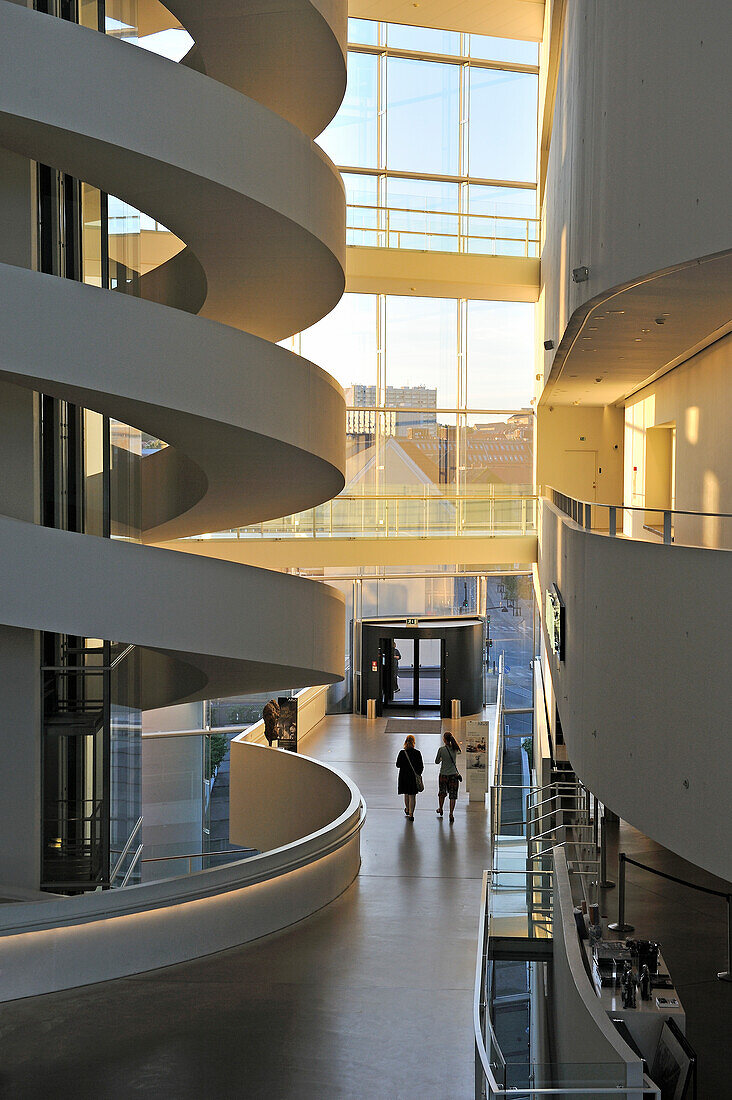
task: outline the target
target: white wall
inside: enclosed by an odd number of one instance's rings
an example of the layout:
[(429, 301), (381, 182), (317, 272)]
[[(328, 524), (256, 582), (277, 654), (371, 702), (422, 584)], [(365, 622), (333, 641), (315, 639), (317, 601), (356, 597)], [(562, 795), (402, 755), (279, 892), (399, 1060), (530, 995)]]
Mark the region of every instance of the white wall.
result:
[(230, 795), (230, 837), (232, 842), (243, 847), (254, 847), (265, 853), (323, 828), (346, 810), (351, 796), (350, 791), (339, 774), (313, 760), (291, 752), (254, 744), (235, 738), (231, 744)]
[(658, 842), (717, 875), (732, 881), (732, 819), (727, 811), (732, 783), (732, 755), (729, 749), (729, 716), (732, 711), (732, 684), (729, 673), (729, 608), (732, 604), (732, 557), (729, 552), (674, 545), (669, 547), (584, 532), (544, 500), (541, 507), (539, 579), (542, 593), (556, 582), (566, 606), (565, 659), (561, 662), (549, 651), (547, 658), (569, 757), (576, 772), (605, 805)]
[[(632, 484), (632, 467), (636, 466), (642, 482), (646, 455), (646, 434), (649, 426), (674, 423), (676, 427), (675, 484), (675, 508), (683, 510), (732, 513), (732, 447), (730, 443), (730, 424), (732, 420), (732, 387), (729, 382), (732, 365), (732, 336), (727, 336), (641, 391), (627, 403), (626, 420), (644, 421), (643, 425), (635, 427), (633, 447), (626, 445), (625, 462), (626, 502), (634, 503), (629, 494)], [(695, 519), (691, 517), (675, 516), (674, 521), (676, 540), (704, 546), (732, 548), (732, 520)]]
[[(720, 107), (729, 101), (729, 43), (732, 38), (732, 7), (727, 0), (611, 0), (568, 0), (556, 100), (546, 190), (546, 243), (542, 256), (546, 334), (558, 344), (573, 310), (596, 294), (646, 273), (732, 247), (728, 174), (721, 170), (720, 158), (732, 148), (732, 112)], [(589, 266), (590, 280), (576, 285), (571, 278), (572, 268)]]

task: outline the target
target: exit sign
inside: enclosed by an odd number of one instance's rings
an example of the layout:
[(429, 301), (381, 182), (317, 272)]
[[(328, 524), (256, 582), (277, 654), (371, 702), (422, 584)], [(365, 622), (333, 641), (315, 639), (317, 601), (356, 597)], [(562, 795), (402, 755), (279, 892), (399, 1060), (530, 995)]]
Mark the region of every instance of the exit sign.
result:
[(406, 618), (406, 622), (405, 625), (409, 627), (418, 627), (418, 618)]

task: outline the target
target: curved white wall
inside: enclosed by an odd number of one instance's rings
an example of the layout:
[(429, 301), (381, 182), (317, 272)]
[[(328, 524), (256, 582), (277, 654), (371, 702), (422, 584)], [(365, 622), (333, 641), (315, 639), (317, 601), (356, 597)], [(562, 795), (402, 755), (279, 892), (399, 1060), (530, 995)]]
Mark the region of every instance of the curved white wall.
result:
[(316, 761), (288, 751), (245, 742), (242, 735), (231, 742), (230, 769), (230, 836), (232, 843), (244, 847), (277, 847), (291, 843), (304, 832), (316, 833), (345, 811), (350, 794), (341, 774)]
[[(567, 0), (566, 13), (546, 185), (546, 243), (541, 255), (546, 335), (558, 342), (574, 309), (599, 293), (644, 274), (732, 247), (729, 181), (722, 159), (732, 146), (732, 113), (725, 108), (729, 101), (729, 43), (732, 38), (732, 6), (725, 0), (642, 0)], [(577, 284), (571, 280), (572, 268), (588, 266), (589, 281)]]
[(540, 514), (540, 596), (555, 582), (565, 603), (565, 659), (560, 662), (550, 651), (547, 657), (570, 761), (581, 780), (612, 810), (658, 842), (722, 878), (732, 881), (732, 821), (728, 811), (732, 772), (729, 729), (732, 710), (732, 684), (729, 673), (729, 609), (732, 604), (732, 552), (625, 540), (583, 530), (543, 499)]
[(306, 799), (299, 827), (289, 828), (287, 842), (277, 824), (256, 833), (264, 850), (259, 856), (188, 876), (105, 892), (5, 905), (0, 912), (0, 1001), (55, 991), (142, 972), (237, 946), (292, 924), (329, 903), (351, 884), (360, 867), (360, 832), (365, 816), (365, 804), (357, 788), (346, 778), (323, 765), (295, 755), (248, 744), (249, 755), (260, 754), (269, 766), (252, 772), (270, 785), (262, 791), (276, 806), (310, 788), (314, 797)]

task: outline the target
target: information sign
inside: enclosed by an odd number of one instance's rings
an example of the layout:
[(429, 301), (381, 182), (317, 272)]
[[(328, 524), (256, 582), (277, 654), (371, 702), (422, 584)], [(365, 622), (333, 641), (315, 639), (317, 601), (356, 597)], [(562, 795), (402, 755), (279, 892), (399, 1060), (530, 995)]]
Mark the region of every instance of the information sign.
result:
[(279, 697), (278, 700), (280, 712), (276, 722), (276, 734), (278, 742), (278, 747), (293, 752), (297, 752), (297, 699), (288, 697)]
[(468, 720), (466, 724), (465, 762), (466, 770), (466, 787), (470, 801), (484, 801), (487, 790), (489, 731), (489, 721)]

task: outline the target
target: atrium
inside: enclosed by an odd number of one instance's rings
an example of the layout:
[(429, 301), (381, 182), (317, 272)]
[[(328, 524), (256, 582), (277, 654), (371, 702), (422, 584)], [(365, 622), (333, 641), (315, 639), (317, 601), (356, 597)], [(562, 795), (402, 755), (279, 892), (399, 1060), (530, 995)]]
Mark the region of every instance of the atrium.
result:
[(727, 0), (484, 0), (483, 5), (385, 0), (0, 0), (0, 421), (2, 425), (0, 647), (5, 774), (0, 801), (0, 986), (6, 1095), (322, 1098), (656, 1097), (660, 1100), (732, 1099), (732, 893), (730, 619), (732, 608), (732, 252), (731, 8)]

